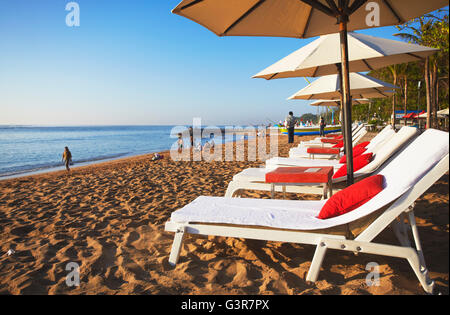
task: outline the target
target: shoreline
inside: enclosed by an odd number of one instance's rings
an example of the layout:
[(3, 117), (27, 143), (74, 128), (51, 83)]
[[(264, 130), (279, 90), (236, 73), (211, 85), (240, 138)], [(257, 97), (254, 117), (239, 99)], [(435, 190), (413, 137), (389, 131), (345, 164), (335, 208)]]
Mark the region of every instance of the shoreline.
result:
[(41, 171), (36, 171), (20, 174), (16, 176), (15, 175), (2, 177), (0, 175), (0, 182), (2, 182), (19, 179), (25, 179), (29, 177), (38, 177), (52, 175), (62, 175), (60, 174), (70, 175), (75, 172), (104, 166), (113, 165), (117, 163), (125, 163), (137, 161), (142, 159), (146, 159), (150, 158), (157, 153), (164, 156), (165, 159), (168, 154), (170, 157), (170, 150), (165, 151), (154, 152), (135, 155), (123, 156), (116, 158), (95, 161), (82, 163), (70, 166), (71, 171), (69, 174), (66, 170), (64, 166), (46, 169)]
[[(134, 153), (127, 154), (117, 157), (102, 159), (94, 160), (85, 162), (81, 162), (77, 164), (71, 165), (71, 170), (75, 170), (96, 165), (129, 159), (142, 158), (152, 156), (155, 154), (159, 154), (164, 156), (169, 155), (170, 157), (170, 150), (164, 150), (162, 151), (158, 151), (143, 153), (134, 154)], [(47, 175), (45, 174), (55, 173), (66, 172), (65, 165), (58, 166), (45, 168), (38, 170), (25, 171), (21, 173), (10, 175), (6, 175), (4, 176), (0, 174), (0, 182), (10, 180), (23, 178), (32, 176)], [(232, 142), (235, 144), (241, 141), (248, 142), (248, 138), (246, 139), (238, 139), (231, 141), (227, 141), (223, 142), (223, 146), (227, 143)]]
[[(157, 153), (162, 154), (170, 153), (170, 150), (167, 151), (153, 152), (137, 154), (138, 155), (128, 155), (126, 154), (119, 157), (104, 159), (95, 160), (87, 162), (83, 162), (71, 165), (71, 171), (77, 170), (81, 168), (89, 167), (106, 163), (108, 163), (122, 160), (131, 159), (142, 157), (146, 157)], [(18, 174), (4, 176), (0, 175), (0, 182), (14, 179), (18, 179), (26, 177), (43, 175), (62, 172), (67, 173), (64, 165), (56, 167), (51, 167), (40, 170), (28, 171)]]

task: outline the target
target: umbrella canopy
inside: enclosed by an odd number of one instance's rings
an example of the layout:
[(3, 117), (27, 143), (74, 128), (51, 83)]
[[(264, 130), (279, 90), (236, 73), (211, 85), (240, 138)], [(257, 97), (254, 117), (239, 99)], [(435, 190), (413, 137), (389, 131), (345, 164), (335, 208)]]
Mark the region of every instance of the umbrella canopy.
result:
[(444, 109), (437, 112), (438, 115), (447, 116), (449, 116), (449, 108), (445, 109)]
[(342, 103), (344, 124), (343, 129), (345, 148), (347, 155), (347, 184), (351, 185), (354, 181), (353, 168), (352, 139), (346, 135), (351, 135), (351, 104), (348, 50), (348, 31), (383, 26), (402, 24), (414, 18), (448, 5), (447, 0), (370, 0), (357, 0), (351, 1), (345, 0), (216, 0), (183, 0), (172, 12), (186, 17), (204, 26), (219, 36), (267, 36), (305, 38), (334, 33), (339, 30), (341, 58), (339, 73), (342, 83)]
[[(173, 13), (190, 19), (202, 25), (219, 36), (265, 36), (284, 37), (305, 38), (334, 33), (339, 30), (335, 20), (338, 15), (338, 1), (298, 0), (184, 0), (173, 9)], [(448, 5), (448, 0), (397, 0), (393, 1), (377, 0), (373, 0), (369, 2), (378, 4), (379, 10), (379, 26), (385, 26), (402, 24), (414, 18)], [(368, 11), (365, 4), (370, 1), (341, 1), (347, 3), (346, 14), (351, 17), (347, 24), (348, 31), (371, 28), (367, 22)]]
[[(441, 110), (437, 112), (437, 117), (441, 118), (445, 118), (449, 116), (449, 109), (447, 108), (448, 109)], [(424, 112), (422, 113), (417, 117), (420, 118), (426, 118), (428, 117), (428, 113)]]
[[(290, 99), (300, 99), (304, 100), (319, 99), (324, 99), (339, 100), (341, 96), (341, 89), (339, 75), (330, 75), (319, 78), (289, 98)], [(393, 85), (360, 73), (350, 73), (350, 79), (351, 89), (350, 93), (353, 98), (368, 98), (387, 97), (390, 90), (400, 88)]]
[[(323, 36), (289, 55), (255, 75), (254, 78), (263, 78), (269, 80), (274, 79), (294, 77), (315, 77), (333, 74), (337, 74), (339, 69), (335, 66), (341, 62), (340, 39), (340, 34), (337, 33)], [(362, 72), (382, 68), (390, 65), (417, 61), (425, 58), (435, 53), (438, 49), (387, 39), (379, 38), (367, 35), (352, 32), (348, 34), (349, 56), (349, 72)]]
[(414, 113), (410, 113), (405, 115), (401, 118), (404, 119), (410, 119), (414, 117), (414, 115), (417, 115)]
[[(319, 100), (309, 104), (312, 106), (329, 106), (340, 107), (340, 105), (341, 107), (340, 100)], [(365, 104), (370, 103), (370, 100), (365, 98), (363, 99), (352, 99), (353, 106), (354, 105)]]

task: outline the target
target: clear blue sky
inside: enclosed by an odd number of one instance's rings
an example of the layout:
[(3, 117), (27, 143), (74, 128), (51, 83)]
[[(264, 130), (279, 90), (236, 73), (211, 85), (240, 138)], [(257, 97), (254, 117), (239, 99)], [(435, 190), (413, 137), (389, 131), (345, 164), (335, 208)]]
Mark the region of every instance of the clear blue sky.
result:
[[(178, 4), (179, 0), (80, 0), (81, 27), (71, 28), (66, 26), (65, 0), (0, 0), (0, 124), (79, 125), (185, 124), (192, 123), (192, 117), (201, 117), (204, 124), (254, 124), (280, 120), (291, 110), (297, 115), (316, 111), (305, 102), (285, 100), (308, 83), (302, 78), (267, 81), (260, 79), (252, 79), (251, 76), (314, 39), (305, 40), (272, 38), (232, 37), (220, 38), (194, 22), (172, 14), (170, 10)], [(397, 31), (394, 27), (371, 29), (362, 33), (389, 38)]]

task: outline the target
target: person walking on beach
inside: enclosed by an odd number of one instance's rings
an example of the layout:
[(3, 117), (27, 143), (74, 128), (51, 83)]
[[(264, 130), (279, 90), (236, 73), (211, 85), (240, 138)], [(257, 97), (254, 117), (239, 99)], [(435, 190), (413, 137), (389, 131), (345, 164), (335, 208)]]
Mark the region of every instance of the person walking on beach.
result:
[(193, 132), (193, 128), (191, 127), (189, 127), (189, 132), (191, 147), (194, 147), (194, 143)]
[(66, 168), (67, 171), (70, 172), (70, 164), (72, 161), (72, 155), (68, 147), (66, 146), (62, 156), (62, 159), (65, 164)]
[(289, 112), (289, 116), (286, 117), (286, 127), (288, 130), (288, 142), (289, 144), (294, 143), (294, 135), (295, 123), (295, 119), (293, 115), (293, 111)]
[(321, 117), (320, 120), (320, 136), (323, 137), (325, 136), (325, 130), (326, 124), (323, 117)]
[(178, 152), (181, 153), (183, 149), (183, 144), (182, 133), (178, 133), (178, 142), (177, 140), (178, 146)]

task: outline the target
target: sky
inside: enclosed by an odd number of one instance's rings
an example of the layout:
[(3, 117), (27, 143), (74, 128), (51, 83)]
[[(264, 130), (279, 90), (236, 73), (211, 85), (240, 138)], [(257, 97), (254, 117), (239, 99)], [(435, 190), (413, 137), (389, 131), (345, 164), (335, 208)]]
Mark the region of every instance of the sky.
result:
[[(286, 101), (288, 97), (307, 85), (305, 78), (295, 78), (268, 81), (250, 78), (256, 73), (315, 39), (303, 39), (252, 37), (219, 37), (196, 23), (171, 13), (179, 0), (78, 0), (80, 11), (80, 27), (66, 26), (66, 0), (0, 0), (0, 125), (182, 125), (192, 123), (193, 117), (200, 117), (204, 125), (237, 125), (266, 124), (283, 119), (291, 109), (296, 116), (317, 110), (303, 101)], [(394, 39), (395, 26), (360, 31), (370, 35)]]

